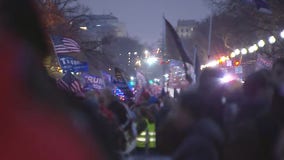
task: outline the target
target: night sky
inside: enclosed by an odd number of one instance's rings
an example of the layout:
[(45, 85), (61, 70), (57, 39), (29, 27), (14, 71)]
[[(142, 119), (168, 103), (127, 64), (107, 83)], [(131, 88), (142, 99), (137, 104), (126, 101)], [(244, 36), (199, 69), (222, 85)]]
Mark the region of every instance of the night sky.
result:
[(79, 0), (84, 5), (88, 6), (92, 14), (106, 14), (113, 13), (113, 15), (119, 18), (119, 20), (125, 23), (129, 36), (138, 38), (141, 42), (149, 44), (155, 43), (161, 37), (163, 30), (164, 25), (163, 18), (163, 14), (175, 27), (178, 19), (188, 19), (201, 20), (208, 16), (210, 12), (209, 8), (206, 5), (203, 0)]

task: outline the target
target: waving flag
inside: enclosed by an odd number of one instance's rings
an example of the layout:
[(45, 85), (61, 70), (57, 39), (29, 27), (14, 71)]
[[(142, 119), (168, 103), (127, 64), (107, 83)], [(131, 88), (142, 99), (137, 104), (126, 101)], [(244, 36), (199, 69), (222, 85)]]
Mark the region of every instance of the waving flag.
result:
[(76, 59), (76, 58), (66, 55), (58, 55), (57, 58), (58, 56), (59, 63), (61, 67), (64, 71), (79, 72), (87, 72), (88, 70), (88, 64), (87, 62), (83, 62)]
[(188, 82), (192, 82), (192, 78), (187, 74), (188, 70), (187, 63), (193, 65), (193, 63), (191, 59), (187, 56), (185, 49), (184, 49), (181, 41), (172, 25), (165, 19), (166, 27), (166, 46), (167, 54), (170, 55), (175, 56), (171, 59), (175, 59), (180, 60), (179, 56), (180, 57), (181, 57), (182, 62), (183, 60), (185, 74), (186, 78), (186, 79)]
[(59, 36), (51, 36), (51, 37), (53, 44), (54, 50), (56, 54), (65, 53), (69, 53), (76, 52), (74, 53), (80, 52), (80, 47), (77, 42), (69, 38), (67, 38)]
[(83, 97), (84, 96), (83, 89), (79, 81), (75, 76), (70, 73), (72, 72), (67, 72), (62, 78), (62, 79), (57, 80), (57, 83), (58, 87), (70, 93), (74, 93), (75, 95)]

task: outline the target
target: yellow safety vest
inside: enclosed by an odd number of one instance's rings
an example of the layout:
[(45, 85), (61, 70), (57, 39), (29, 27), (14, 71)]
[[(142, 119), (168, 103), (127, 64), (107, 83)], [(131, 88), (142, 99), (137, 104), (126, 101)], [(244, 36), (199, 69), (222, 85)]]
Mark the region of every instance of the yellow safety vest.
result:
[(155, 127), (155, 123), (150, 123), (147, 118), (146, 120), (147, 126), (145, 131), (143, 131), (137, 136), (136, 141), (136, 147), (141, 148), (146, 148), (148, 145), (148, 148), (155, 148), (156, 146), (156, 136)]

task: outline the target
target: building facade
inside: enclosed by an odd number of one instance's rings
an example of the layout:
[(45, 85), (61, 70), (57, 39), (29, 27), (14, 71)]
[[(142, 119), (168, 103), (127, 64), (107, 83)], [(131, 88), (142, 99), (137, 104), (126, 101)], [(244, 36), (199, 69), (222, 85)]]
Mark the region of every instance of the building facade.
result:
[(119, 19), (111, 14), (106, 14), (108, 15), (86, 15), (82, 17), (82, 22), (80, 27), (83, 41), (99, 41), (106, 37), (110, 36), (123, 37), (127, 35), (126, 32), (125, 26), (121, 21), (120, 23)]
[(180, 37), (181, 38), (190, 38), (192, 34), (192, 33), (197, 25), (198, 22), (194, 20), (178, 20), (177, 24), (177, 28), (176, 29), (177, 33)]

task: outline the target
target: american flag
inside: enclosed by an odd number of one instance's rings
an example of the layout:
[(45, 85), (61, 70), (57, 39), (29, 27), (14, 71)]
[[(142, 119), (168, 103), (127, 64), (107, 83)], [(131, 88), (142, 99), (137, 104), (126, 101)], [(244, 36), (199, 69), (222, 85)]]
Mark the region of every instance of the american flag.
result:
[(68, 92), (73, 93), (77, 96), (83, 97), (84, 95), (83, 89), (82, 86), (79, 81), (75, 76), (70, 73), (72, 72), (67, 72), (62, 78), (62, 79), (57, 80), (57, 83), (58, 87)]
[(80, 52), (80, 47), (77, 42), (69, 38), (58, 36), (51, 36), (52, 42), (53, 42), (54, 50), (56, 54), (64, 53), (79, 52)]

